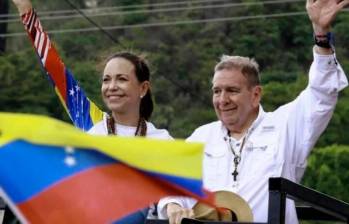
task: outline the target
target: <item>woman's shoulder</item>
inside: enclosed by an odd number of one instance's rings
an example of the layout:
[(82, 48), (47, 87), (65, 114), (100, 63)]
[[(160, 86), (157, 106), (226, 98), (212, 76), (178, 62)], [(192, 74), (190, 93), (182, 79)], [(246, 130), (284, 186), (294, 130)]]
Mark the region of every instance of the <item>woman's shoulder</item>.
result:
[(103, 116), (103, 119), (92, 126), (93, 127), (86, 132), (93, 135), (106, 135), (108, 134), (107, 131), (105, 119), (105, 113)]
[(147, 126), (147, 136), (148, 138), (163, 139), (169, 140), (170, 139), (172, 140), (173, 138), (166, 129), (159, 129), (154, 126), (155, 125), (150, 122), (146, 122)]

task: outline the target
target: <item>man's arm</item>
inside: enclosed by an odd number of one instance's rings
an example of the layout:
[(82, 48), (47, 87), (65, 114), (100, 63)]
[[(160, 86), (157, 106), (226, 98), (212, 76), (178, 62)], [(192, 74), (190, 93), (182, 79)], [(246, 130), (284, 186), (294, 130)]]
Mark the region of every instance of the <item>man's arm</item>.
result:
[(170, 197), (162, 198), (159, 202), (157, 208), (158, 206), (158, 215), (160, 219), (167, 219), (169, 220), (169, 224), (180, 224), (183, 217), (184, 218), (194, 218), (195, 216), (192, 207), (196, 204), (196, 200), (191, 198), (180, 196), (176, 196), (178, 197)]
[(85, 131), (89, 130), (93, 125), (102, 119), (103, 113), (93, 102), (88, 99), (76, 80), (74, 78), (72, 74), (65, 66), (51, 42), (51, 41), (48, 35), (43, 29), (40, 21), (35, 11), (32, 7), (30, 0), (13, 0), (21, 16), (25, 28), (35, 50), (40, 60), (40, 63), (47, 74), (49, 79), (54, 87), (56, 93), (71, 119), (76, 127), (83, 129)]
[[(177, 221), (183, 218), (195, 218), (195, 213), (194, 215), (193, 207), (196, 205), (197, 201), (196, 199), (187, 197), (179, 196), (171, 196), (173, 197), (168, 197), (162, 198), (159, 202), (157, 207), (158, 211), (158, 215), (160, 219), (169, 219), (169, 223), (172, 224), (181, 223)], [(203, 136), (196, 131), (195, 131), (191, 134), (192, 135), (185, 140), (188, 142), (200, 142), (205, 143), (200, 140)]]
[[(285, 151), (288, 162), (297, 168), (296, 171), (295, 181), (299, 181), (303, 174), (305, 167), (307, 157), (321, 134), (327, 126), (332, 116), (338, 97), (339, 91), (346, 87), (348, 83), (345, 73), (336, 59), (333, 46), (326, 46), (326, 42), (321, 42), (320, 46), (314, 45), (314, 59), (309, 72), (309, 82), (307, 87), (294, 101), (279, 108), (275, 113), (279, 113), (281, 120), (287, 122), (287, 134), (284, 140), (286, 145)], [(307, 9), (309, 17), (312, 23), (315, 35), (324, 35), (330, 32), (331, 24), (338, 12), (346, 5), (348, 5), (348, 0), (339, 2), (335, 0), (307, 0)], [(287, 119), (283, 119), (285, 114), (287, 114)]]

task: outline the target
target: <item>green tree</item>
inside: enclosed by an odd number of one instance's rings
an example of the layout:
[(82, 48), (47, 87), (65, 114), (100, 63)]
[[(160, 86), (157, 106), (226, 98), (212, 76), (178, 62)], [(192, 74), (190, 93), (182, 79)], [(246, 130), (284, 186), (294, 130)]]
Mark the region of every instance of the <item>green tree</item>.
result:
[(314, 149), (313, 152), (308, 161), (308, 166), (302, 182), (305, 185), (332, 196), (344, 201), (349, 202), (349, 194), (348, 190), (349, 186), (349, 146), (343, 146), (333, 145), (327, 147)]

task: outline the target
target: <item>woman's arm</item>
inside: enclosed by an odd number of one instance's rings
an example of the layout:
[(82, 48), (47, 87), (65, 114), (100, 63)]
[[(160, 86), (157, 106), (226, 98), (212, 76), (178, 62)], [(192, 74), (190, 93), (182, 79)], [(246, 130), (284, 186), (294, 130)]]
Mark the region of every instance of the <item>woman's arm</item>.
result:
[(29, 0), (12, 0), (15, 4), (21, 16), (24, 26), (43, 67), (47, 74), (49, 79), (54, 87), (55, 91), (75, 126), (84, 130), (85, 131), (89, 130), (94, 124), (102, 120), (103, 113), (92, 101), (88, 99), (76, 80), (74, 78), (72, 74), (65, 66), (54, 46), (53, 46), (49, 37), (42, 27), (39, 19)]

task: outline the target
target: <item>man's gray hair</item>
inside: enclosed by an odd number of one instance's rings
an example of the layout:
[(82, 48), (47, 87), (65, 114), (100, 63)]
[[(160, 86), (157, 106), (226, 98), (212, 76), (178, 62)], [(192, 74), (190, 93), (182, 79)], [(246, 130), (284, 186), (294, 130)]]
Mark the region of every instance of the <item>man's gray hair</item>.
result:
[(255, 59), (247, 57), (223, 55), (220, 60), (215, 67), (214, 71), (216, 72), (222, 70), (226, 69), (229, 70), (233, 70), (235, 69), (240, 70), (243, 75), (244, 75), (248, 82), (250, 87), (258, 85), (260, 85), (260, 81), (259, 66)]

